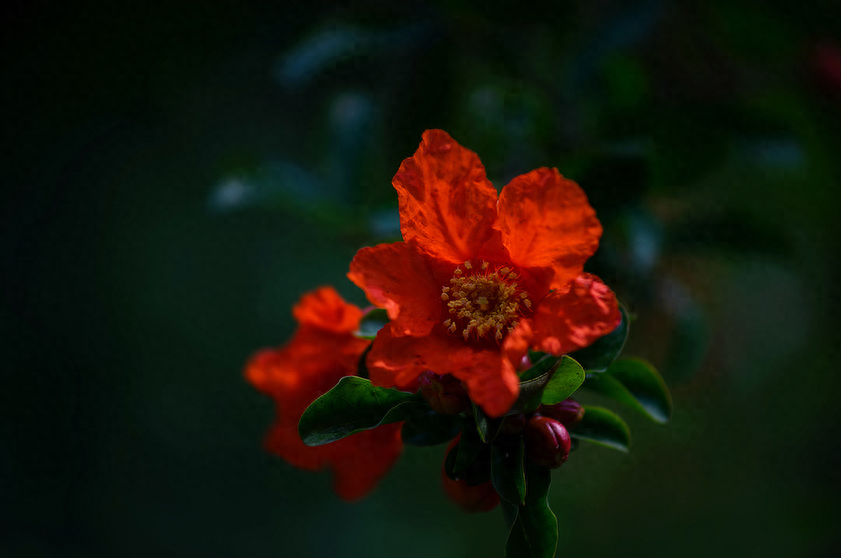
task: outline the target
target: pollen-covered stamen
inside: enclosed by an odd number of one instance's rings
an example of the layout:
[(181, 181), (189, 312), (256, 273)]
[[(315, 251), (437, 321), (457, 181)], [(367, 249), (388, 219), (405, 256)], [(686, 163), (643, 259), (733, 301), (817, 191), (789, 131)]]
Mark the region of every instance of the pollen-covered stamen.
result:
[(459, 266), (454, 271), (449, 286), (442, 287), (441, 299), (446, 302), (450, 316), (443, 324), (451, 334), (460, 331), (466, 341), (471, 335), (477, 338), (493, 338), (498, 341), (517, 326), (517, 319), (532, 308), (532, 303), (527, 292), (519, 289), (516, 280), (520, 277), (508, 267), (503, 267), (490, 272), (490, 264), (483, 260), (476, 270), (472, 262), (467, 261), (463, 264), (470, 274), (466, 274)]

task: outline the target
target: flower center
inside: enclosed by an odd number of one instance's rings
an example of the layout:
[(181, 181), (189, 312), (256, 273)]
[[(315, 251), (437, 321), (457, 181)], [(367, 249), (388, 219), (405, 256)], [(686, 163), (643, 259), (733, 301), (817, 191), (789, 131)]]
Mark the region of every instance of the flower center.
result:
[(512, 331), (517, 325), (517, 320), (524, 310), (531, 310), (532, 303), (527, 292), (519, 289), (516, 280), (520, 277), (506, 266), (492, 271), (488, 262), (482, 261), (479, 269), (475, 269), (471, 261), (465, 261), (466, 274), (460, 266), (455, 269), (449, 286), (442, 287), (441, 299), (447, 303), (449, 313), (452, 317), (444, 321), (444, 325), (450, 333), (455, 333), (460, 329), (465, 341), (471, 334), (478, 338), (491, 336), (498, 341), (502, 339), (506, 332)]

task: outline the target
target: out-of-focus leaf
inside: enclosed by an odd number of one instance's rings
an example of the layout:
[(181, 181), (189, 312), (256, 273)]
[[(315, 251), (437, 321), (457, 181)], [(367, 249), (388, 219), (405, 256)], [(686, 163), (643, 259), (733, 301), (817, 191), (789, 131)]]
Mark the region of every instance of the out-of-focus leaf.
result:
[(585, 406), (585, 413), (581, 423), (571, 430), (570, 434), (572, 438), (584, 440), (625, 452), (628, 452), (630, 444), (630, 432), (626, 423), (614, 413), (606, 409), (598, 407)]
[(444, 415), (429, 411), (431, 412), (419, 416), (405, 422), (402, 427), (401, 434), (402, 440), (405, 444), (415, 446), (427, 446), (436, 445), (447, 442), (452, 439), (461, 431), (463, 419), (460, 415)]
[(622, 317), (620, 324), (614, 331), (602, 337), (590, 346), (569, 354), (588, 372), (604, 372), (618, 356), (621, 352), (625, 344), (629, 330), (630, 321), (627, 309), (621, 303), (619, 306)]
[(525, 503), (526, 487), (524, 464), (524, 444), (522, 436), (517, 436), (515, 443), (503, 445), (493, 445), (491, 449), (491, 476), (494, 487), (500, 497), (515, 505), (521, 505)]
[(353, 376), (348, 376), (341, 379), (336, 386), (313, 402), (304, 412), (299, 422), (298, 432), (305, 444), (312, 446), (322, 445), (342, 438), (359, 431), (373, 428), (379, 425), (409, 420), (429, 411), (429, 408), (420, 395), (373, 386), (369, 380)]
[(668, 388), (660, 375), (652, 365), (644, 360), (633, 358), (628, 358), (615, 361), (605, 373), (589, 376), (585, 384), (586, 387), (602, 393), (644, 414), (658, 423), (665, 423), (670, 420), (672, 409), (672, 400)]

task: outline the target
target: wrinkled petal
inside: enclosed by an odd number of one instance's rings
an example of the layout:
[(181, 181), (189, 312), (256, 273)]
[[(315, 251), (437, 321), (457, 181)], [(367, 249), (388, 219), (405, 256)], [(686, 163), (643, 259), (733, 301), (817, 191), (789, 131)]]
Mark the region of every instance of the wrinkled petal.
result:
[(345, 501), (355, 501), (369, 493), (384, 475), (389, 471), (401, 454), (402, 448), (401, 431), (402, 423), (394, 423), (363, 431), (346, 438), (321, 447), (329, 448), (331, 452), (331, 459), (334, 478), (333, 486), (336, 493)]
[(598, 277), (585, 272), (575, 279), (565, 291), (555, 291), (540, 302), (534, 315), (535, 343), (537, 349), (557, 356), (571, 352), (588, 346), (601, 337), (615, 330), (620, 325), (621, 315), (615, 295)]
[(497, 191), (486, 177), (484, 168), (476, 154), (460, 145), (442, 130), (429, 130), (424, 132), (420, 146), (413, 156), (404, 160), (393, 180), (393, 184), (398, 194), (401, 229), (404, 240), (413, 243), (426, 253), (453, 263), (459, 263), (474, 257), (493, 231), (492, 227), (496, 214)]
[(417, 379), (424, 372), (428, 370), (441, 375), (450, 373), (463, 382), (472, 401), (481, 407), (491, 417), (503, 416), (511, 407), (519, 395), (519, 383), (515, 372), (503, 367), (503, 359), (498, 346), (483, 347), (466, 344), (460, 337), (447, 334), (442, 328), (433, 331), (430, 335), (421, 337), (400, 335), (387, 325), (378, 334), (367, 357), (367, 363), (371, 381), (376, 385), (414, 391), (417, 387)]
[(332, 286), (323, 286), (303, 296), (299, 302), (293, 308), (293, 315), (299, 323), (338, 333), (352, 333), (358, 329), (363, 313), (359, 308), (344, 301)]
[(365, 291), (369, 301), (373, 304), (386, 309), (391, 320), (399, 320), (399, 325), (402, 329), (401, 334), (426, 335), (434, 325), (442, 322), (444, 307), (441, 300), (441, 283), (435, 279), (427, 258), (402, 241), (390, 244), (383, 244), (359, 250), (350, 265), (349, 279)]
[(547, 268), (552, 270), (551, 288), (562, 288), (582, 272), (584, 262), (596, 251), (602, 228), (582, 189), (573, 181), (563, 178), (556, 169), (540, 168), (515, 178), (501, 191), (498, 207), (498, 216), (494, 227), (501, 232), (503, 243), (509, 252), (513, 263), (525, 269)]

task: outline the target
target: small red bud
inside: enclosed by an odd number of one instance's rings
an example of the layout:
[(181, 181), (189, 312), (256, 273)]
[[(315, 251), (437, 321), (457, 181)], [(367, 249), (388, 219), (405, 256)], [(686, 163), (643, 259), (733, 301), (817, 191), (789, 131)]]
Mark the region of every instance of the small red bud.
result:
[(435, 413), (450, 415), (457, 414), (467, 409), (469, 405), (469, 399), (461, 381), (448, 374), (439, 376), (430, 371), (425, 371), (418, 379), (419, 392)]
[(527, 422), (524, 435), (528, 456), (531, 461), (539, 465), (549, 468), (558, 468), (567, 460), (571, 446), (571, 439), (569, 433), (565, 427), (555, 419), (535, 414)]
[(580, 423), (583, 418), (585, 410), (578, 402), (570, 398), (553, 405), (541, 405), (537, 412), (544, 416), (549, 417), (556, 420), (565, 426), (569, 431)]

